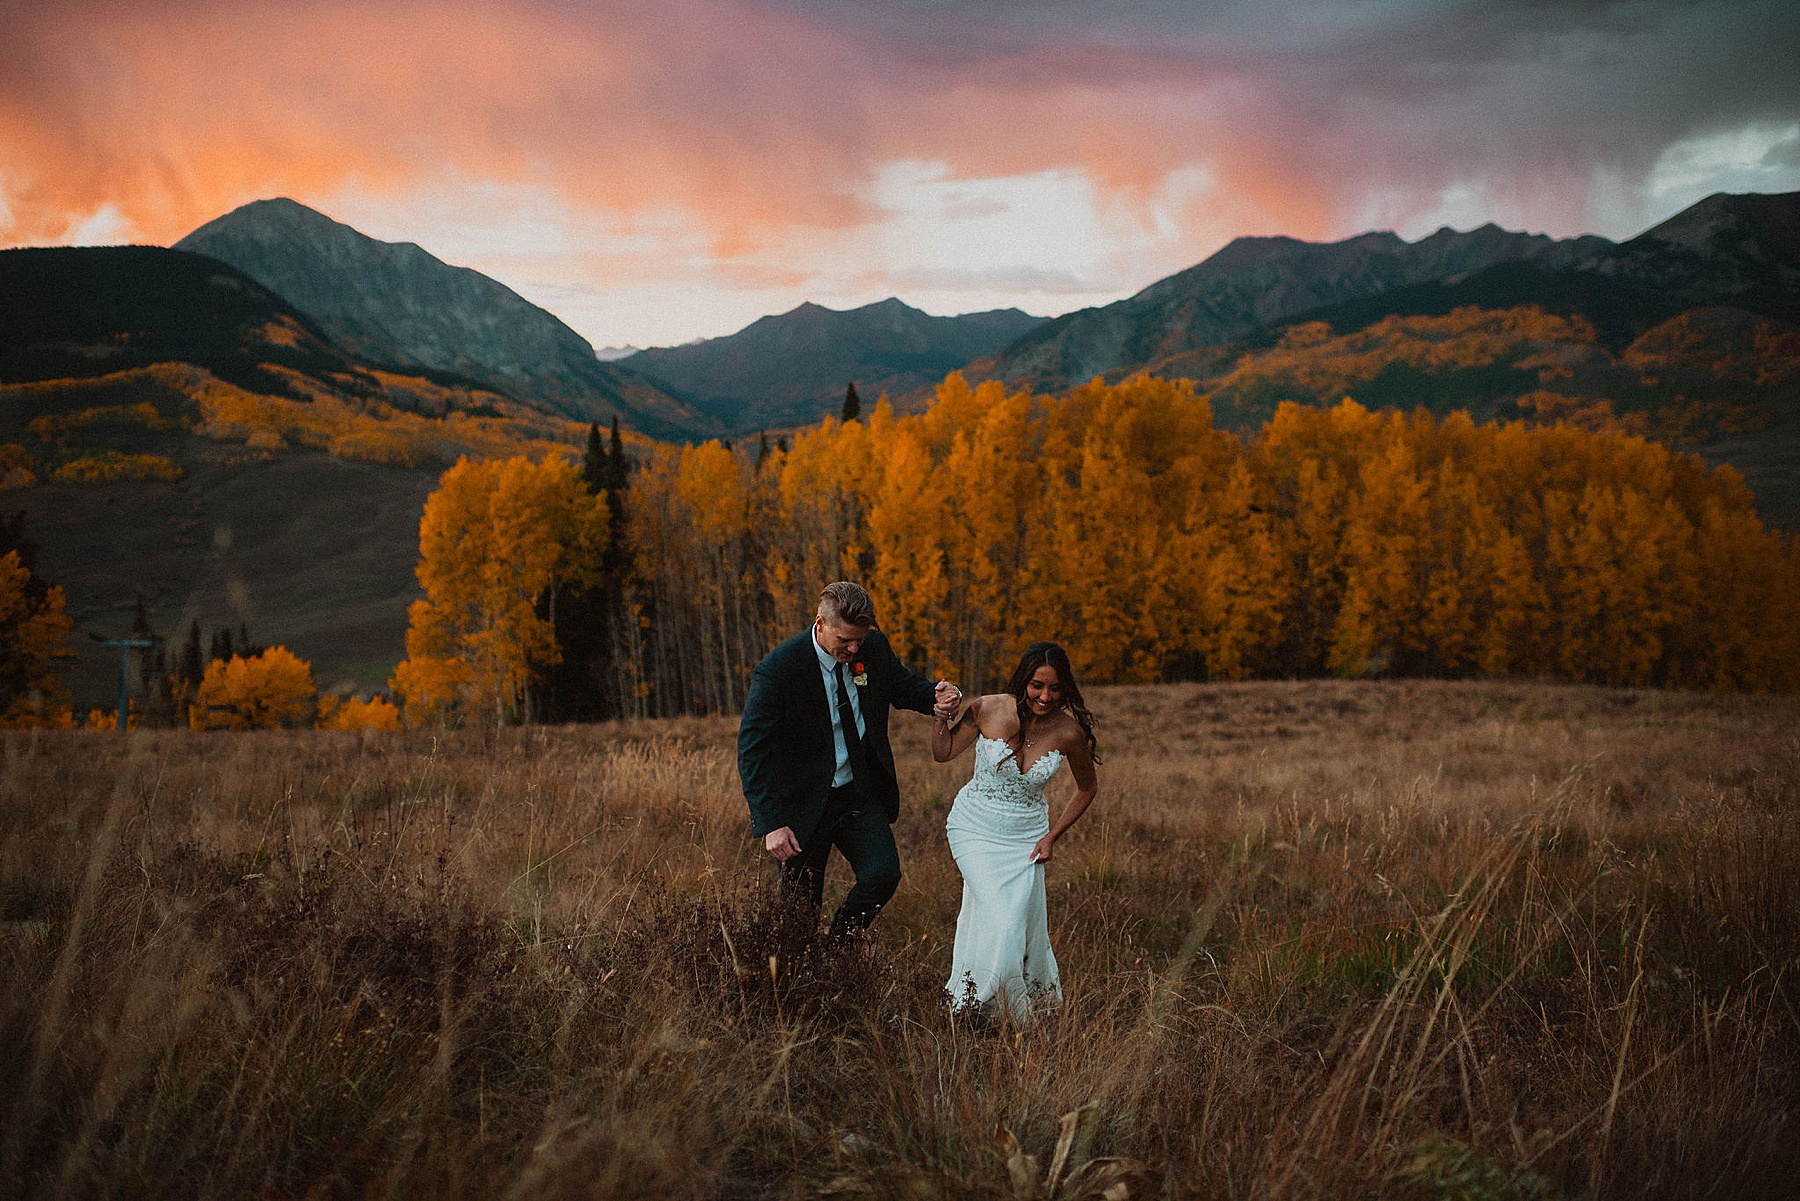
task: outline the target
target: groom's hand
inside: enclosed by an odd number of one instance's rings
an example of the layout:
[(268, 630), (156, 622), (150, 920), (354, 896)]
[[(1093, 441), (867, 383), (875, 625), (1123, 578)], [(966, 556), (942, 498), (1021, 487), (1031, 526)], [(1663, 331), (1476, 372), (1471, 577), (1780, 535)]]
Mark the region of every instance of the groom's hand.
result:
[(801, 853), (801, 848), (790, 826), (769, 832), (765, 837), (765, 848), (779, 861), (784, 861)]
[(934, 716), (947, 720), (955, 717), (960, 709), (962, 698), (961, 690), (955, 685), (945, 680), (939, 680), (936, 685), (935, 693)]

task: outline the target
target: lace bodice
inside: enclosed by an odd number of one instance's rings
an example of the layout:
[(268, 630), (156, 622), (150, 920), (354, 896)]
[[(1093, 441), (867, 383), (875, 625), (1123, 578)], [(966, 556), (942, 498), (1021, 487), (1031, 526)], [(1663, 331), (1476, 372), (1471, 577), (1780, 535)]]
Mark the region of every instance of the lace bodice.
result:
[(964, 791), (975, 791), (983, 800), (1020, 805), (1041, 806), (1045, 804), (1044, 788), (1060, 768), (1063, 758), (1061, 751), (1052, 750), (1044, 753), (1023, 774), (1018, 768), (1016, 759), (1008, 757), (1008, 747), (1005, 741), (981, 735), (976, 739), (974, 772)]

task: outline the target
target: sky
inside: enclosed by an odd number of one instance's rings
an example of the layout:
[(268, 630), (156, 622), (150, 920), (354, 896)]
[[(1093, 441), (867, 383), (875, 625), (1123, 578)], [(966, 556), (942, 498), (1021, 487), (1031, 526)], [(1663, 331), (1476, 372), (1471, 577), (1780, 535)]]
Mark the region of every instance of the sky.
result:
[(567, 321), (598, 347), (668, 345), (723, 334), (806, 301), (844, 309), (893, 296), (938, 315), (1010, 306), (1046, 316), (1122, 298), (1248, 234), (1331, 240), (1378, 228), (1416, 239), (1444, 225), (1628, 238), (1714, 191), (1800, 191), (1800, 7), (1789, 0), (1499, 3), (1454, 0), (433, 0), (0, 0), (0, 245), (167, 243), (249, 200), (287, 195), (382, 240), (415, 242), (446, 261), (484, 271)]

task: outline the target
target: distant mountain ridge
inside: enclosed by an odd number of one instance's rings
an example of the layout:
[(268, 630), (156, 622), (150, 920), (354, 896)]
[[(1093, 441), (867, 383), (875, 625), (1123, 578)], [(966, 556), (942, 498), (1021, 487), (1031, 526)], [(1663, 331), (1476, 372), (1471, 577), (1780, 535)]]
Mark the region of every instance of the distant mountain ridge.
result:
[(1295, 314), (1408, 286), (1465, 275), (1505, 261), (1567, 266), (1612, 244), (1594, 237), (1557, 241), (1546, 236), (1508, 232), (1490, 224), (1462, 234), (1446, 228), (1412, 244), (1389, 232), (1365, 233), (1336, 243), (1312, 243), (1286, 237), (1241, 237), (1195, 266), (1158, 281), (1125, 300), (1064, 315), (1031, 332), (1000, 355), (985, 374), (1045, 389), (1060, 389), (1099, 375), (1144, 367), (1171, 356), (1228, 343)]
[(478, 271), (448, 265), (415, 244), (379, 241), (292, 200), (281, 198), (251, 202), (200, 227), (176, 243), (174, 249), (202, 253), (230, 264), (288, 300), (344, 349), (384, 364), (454, 373), (578, 420), (606, 422), (616, 413), (630, 426), (659, 437), (682, 437), (711, 432), (713, 424), (638, 375), (598, 359), (590, 343), (559, 319)]
[(850, 310), (834, 310), (808, 302), (782, 314), (764, 317), (734, 334), (676, 347), (645, 350), (619, 361), (675, 391), (703, 413), (740, 432), (807, 424), (839, 409), (850, 381), (869, 403), (883, 392), (898, 393), (929, 387), (972, 360), (993, 354), (1045, 320), (1012, 308), (938, 318), (892, 298)]
[(1506, 231), (1491, 223), (1463, 234), (1446, 228), (1411, 244), (1390, 232), (1367, 233), (1332, 243), (1311, 243), (1285, 237), (1240, 237), (1200, 264), (1158, 281), (1125, 300), (1064, 315), (1033, 330), (993, 359), (971, 366), (971, 375), (1047, 390), (1065, 389), (1097, 375), (1117, 377), (1140, 369), (1162, 374), (1192, 374), (1218, 368), (1221, 348), (1295, 321), (1322, 320), (1342, 331), (1394, 314), (1442, 314), (1463, 303), (1495, 308), (1534, 303), (1563, 314), (1593, 310), (1596, 325), (1621, 346), (1660, 321), (1695, 306), (1730, 304), (1790, 320), (1800, 313), (1800, 193), (1711, 196), (1624, 244), (1591, 235), (1565, 239)]

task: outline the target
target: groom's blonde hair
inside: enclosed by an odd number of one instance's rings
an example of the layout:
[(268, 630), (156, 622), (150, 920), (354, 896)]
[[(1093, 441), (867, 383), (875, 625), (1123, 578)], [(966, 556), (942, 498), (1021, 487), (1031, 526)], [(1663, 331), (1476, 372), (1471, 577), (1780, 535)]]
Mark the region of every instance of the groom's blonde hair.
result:
[(832, 624), (872, 628), (876, 624), (874, 603), (867, 591), (857, 584), (849, 581), (839, 581), (826, 585), (821, 594), (816, 614)]

